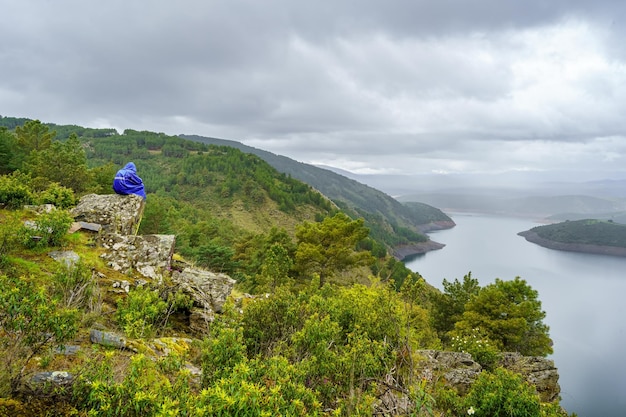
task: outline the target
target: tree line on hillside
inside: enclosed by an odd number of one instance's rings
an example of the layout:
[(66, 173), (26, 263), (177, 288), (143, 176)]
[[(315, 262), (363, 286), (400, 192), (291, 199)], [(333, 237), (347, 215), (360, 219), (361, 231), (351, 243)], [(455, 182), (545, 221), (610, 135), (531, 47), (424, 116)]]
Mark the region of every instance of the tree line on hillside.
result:
[[(211, 146), (161, 134), (128, 130), (124, 134), (79, 140), (73, 131), (66, 140), (57, 140), (53, 131), (39, 121), (29, 121), (13, 130), (3, 129), (0, 133), (0, 148), (5, 156), (0, 165), (1, 172), (10, 174), (2, 179), (0, 202), (13, 207), (36, 202), (51, 202), (65, 208), (75, 203), (77, 197), (89, 192), (112, 193), (111, 182), (117, 168), (130, 159), (142, 155), (146, 158), (138, 160), (149, 197), (140, 232), (175, 234), (177, 238), (177, 251), (200, 266), (231, 274), (241, 282), (247, 281), (252, 290), (257, 285), (254, 280), (264, 263), (268, 248), (281, 244), (290, 258), (290, 275), (295, 276), (301, 272), (295, 259), (295, 226), (306, 220), (320, 222), (330, 215), (334, 215), (335, 224), (358, 225), (357, 239), (353, 239), (354, 249), (380, 259), (387, 255), (384, 246), (360, 231), (366, 231), (361, 219), (353, 220), (337, 211), (326, 198), (307, 185), (276, 171), (256, 156), (242, 153), (234, 148)], [(267, 225), (255, 232), (230, 219), (242, 212)], [(184, 151), (185, 157), (163, 155), (168, 145)], [(36, 193), (47, 196), (45, 200), (36, 201)], [(243, 209), (233, 214), (232, 208), (240, 205)], [(286, 212), (282, 219), (272, 210)], [(306, 257), (298, 255), (303, 263)]]
[[(434, 215), (431, 211), (436, 210), (439, 220), (451, 221), (446, 215), (432, 207), (407, 207), (378, 191), (328, 171), (297, 162), (231, 141), (214, 140), (220, 149), (233, 148), (241, 149), (246, 153), (257, 154), (271, 163), (284, 160), (288, 160), (287, 169), (279, 169), (286, 180), (293, 181), (292, 176), (320, 190), (346, 213), (354, 218), (363, 217), (370, 232), (370, 237), (384, 245), (388, 250), (396, 246), (425, 242), (428, 238), (419, 231), (419, 225), (430, 222)], [(108, 160), (117, 165), (123, 165), (127, 160), (147, 161), (160, 156), (183, 159), (188, 157), (190, 152), (207, 152), (207, 138), (189, 137), (194, 140), (188, 140), (159, 133), (126, 129), (121, 136), (113, 129), (95, 129), (72, 125), (58, 125), (49, 123), (44, 125), (56, 132), (57, 139), (63, 141), (73, 134), (79, 137), (85, 146), (90, 166)], [(274, 188), (270, 198), (280, 201), (282, 210), (290, 210), (293, 206), (292, 199)], [(30, 120), (5, 117), (0, 119), (0, 126), (15, 127)], [(225, 194), (239, 190), (238, 185), (242, 182), (232, 179), (222, 187)], [(191, 182), (201, 185), (212, 178), (196, 173)], [(254, 193), (254, 197), (259, 199), (261, 193), (248, 181), (244, 191)], [(163, 177), (158, 169), (154, 174), (144, 179), (157, 183)], [(178, 182), (183, 182), (189, 177), (188, 172), (183, 173), (179, 170), (176, 176)], [(330, 174), (319, 178), (319, 172)], [(271, 184), (266, 184), (266, 188), (272, 189)], [(280, 162), (278, 168), (286, 165)], [(175, 182), (168, 187), (179, 185)], [(267, 154), (275, 157), (267, 159)], [(316, 194), (316, 198), (322, 197)]]
[(400, 203), (393, 198), (380, 191), (331, 171), (300, 162), (234, 141), (191, 135), (181, 136), (202, 143), (233, 147), (258, 156), (267, 162), (277, 170), (300, 180), (319, 190), (352, 217), (363, 217), (370, 231), (370, 236), (392, 247), (397, 245), (419, 243), (428, 240), (426, 236), (420, 233), (422, 225), (435, 221), (441, 221), (453, 223), (449, 217), (434, 207), (421, 204), (408, 205)]

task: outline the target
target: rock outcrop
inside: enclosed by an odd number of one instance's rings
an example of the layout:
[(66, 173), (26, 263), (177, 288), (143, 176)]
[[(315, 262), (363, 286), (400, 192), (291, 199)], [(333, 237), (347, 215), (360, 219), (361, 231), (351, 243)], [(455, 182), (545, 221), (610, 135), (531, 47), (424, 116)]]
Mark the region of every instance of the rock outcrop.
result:
[(503, 353), (499, 364), (505, 368), (520, 374), (524, 376), (528, 382), (535, 386), (540, 397), (543, 402), (551, 402), (559, 399), (560, 391), (560, 387), (558, 383), (559, 375), (553, 361), (542, 357), (531, 357), (523, 356), (518, 353)]
[[(172, 258), (175, 247), (175, 235), (136, 235), (140, 223), (145, 203), (141, 197), (134, 195), (100, 195), (92, 194), (82, 197), (79, 203), (72, 211), (75, 221), (83, 225), (75, 230), (87, 230), (97, 232), (97, 244), (105, 250), (101, 257), (107, 261), (109, 267), (126, 274), (137, 272), (147, 278), (161, 282), (171, 277), (174, 285), (190, 296), (194, 304), (190, 312), (190, 329), (198, 333), (205, 333), (215, 314), (221, 312), (223, 305), (234, 287), (235, 280), (224, 274), (186, 267), (179, 271), (172, 271)], [(123, 293), (130, 291), (130, 283), (124, 281), (125, 285), (118, 285)]]
[(124, 273), (135, 270), (145, 277), (153, 279), (160, 280), (170, 273), (171, 261), (175, 246), (175, 235), (122, 235), (115, 233), (105, 233), (99, 239), (100, 244), (106, 251), (100, 256), (107, 261), (109, 266), (116, 270)]
[(81, 227), (76, 230), (84, 229), (98, 232), (97, 243), (106, 250), (102, 256), (114, 270), (126, 273), (135, 270), (145, 277), (160, 280), (164, 275), (169, 274), (170, 266), (175, 244), (175, 235), (136, 235), (142, 217), (145, 203), (142, 197), (135, 195), (122, 195), (114, 194), (104, 195), (90, 194), (82, 197), (77, 205), (71, 212), (76, 222)]
[(421, 350), (417, 352), (424, 358), (420, 364), (423, 375), (436, 375), (444, 380), (445, 384), (455, 389), (459, 395), (465, 395), (482, 370), (481, 365), (474, 361), (470, 354), (462, 352), (441, 351), (433, 350)]
[(136, 235), (143, 213), (145, 203), (142, 197), (135, 195), (127, 195), (109, 194), (103, 195), (93, 194), (89, 194), (82, 197), (76, 207), (72, 209), (71, 214), (77, 222), (93, 223), (102, 225), (105, 232), (110, 233), (117, 233), (123, 235)]
[(179, 287), (182, 291), (190, 296), (194, 302), (194, 306), (191, 311), (190, 320), (190, 326), (192, 330), (203, 334), (208, 328), (208, 324), (214, 319), (214, 313), (220, 313), (225, 302), (232, 290), (236, 281), (224, 274), (211, 272), (195, 268), (185, 268), (181, 272), (175, 271), (172, 274), (172, 282)]
[[(422, 370), (423, 375), (434, 376), (443, 380), (446, 385), (454, 389), (461, 395), (466, 394), (475, 380), (482, 371), (482, 367), (467, 353), (430, 350), (417, 351), (423, 358), (419, 365)], [(498, 365), (523, 376), (529, 384), (534, 385), (542, 402), (552, 402), (559, 399), (560, 387), (558, 383), (559, 375), (553, 361), (542, 357), (533, 357), (523, 356), (518, 353), (509, 352), (501, 354)]]

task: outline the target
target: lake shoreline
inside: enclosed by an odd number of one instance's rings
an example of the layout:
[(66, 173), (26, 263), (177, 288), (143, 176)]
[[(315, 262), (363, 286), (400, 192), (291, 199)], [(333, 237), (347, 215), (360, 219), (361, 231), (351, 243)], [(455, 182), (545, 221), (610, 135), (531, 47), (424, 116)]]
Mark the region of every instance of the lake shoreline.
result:
[[(409, 258), (426, 253), (430, 251), (442, 249), (446, 245), (429, 239), (427, 241), (423, 242), (399, 245), (395, 246), (392, 251), (392, 255), (398, 260), (403, 261)], [(419, 226), (420, 232), (425, 234), (429, 232), (451, 229), (457, 225), (454, 221), (435, 221), (425, 224)]]

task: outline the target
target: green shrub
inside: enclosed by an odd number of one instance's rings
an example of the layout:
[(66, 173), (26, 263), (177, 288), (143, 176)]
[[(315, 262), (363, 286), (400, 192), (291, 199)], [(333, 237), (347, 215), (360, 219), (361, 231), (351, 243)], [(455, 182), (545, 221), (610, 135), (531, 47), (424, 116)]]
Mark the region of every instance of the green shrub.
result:
[(8, 213), (2, 220), (0, 223), (0, 265), (6, 260), (6, 256), (16, 247), (21, 243), (22, 237), (23, 224), (19, 218), (15, 213)]
[(56, 300), (48, 298), (46, 288), (34, 286), (24, 277), (12, 277), (0, 276), (0, 336), (0, 347), (2, 348), (0, 356), (0, 397), (6, 395), (8, 391), (15, 392), (19, 388), (27, 370), (29, 362), (37, 355), (45, 351), (50, 347), (58, 346), (74, 337), (78, 329), (79, 316), (77, 310), (61, 308)]
[(131, 338), (147, 338), (154, 337), (159, 330), (163, 329), (167, 326), (169, 317), (176, 311), (191, 307), (191, 299), (180, 291), (176, 292), (168, 291), (162, 293), (157, 289), (152, 289), (146, 286), (133, 289), (125, 298), (118, 300), (118, 307), (116, 313), (116, 317), (118, 324), (127, 336)]
[(290, 416), (314, 416), (321, 415), (321, 405), (317, 398), (315, 391), (305, 386), (297, 369), (281, 356), (276, 356), (266, 360), (258, 358), (250, 361), (244, 360), (234, 364), (222, 377), (203, 389), (193, 401), (193, 410), (190, 415), (205, 416), (253, 416), (257, 417)]
[(285, 288), (278, 288), (274, 294), (266, 298), (258, 298), (248, 304), (244, 310), (242, 321), (244, 338), (250, 357), (258, 354), (269, 356), (289, 341), (291, 335), (302, 327), (305, 319), (303, 310), (305, 303)]
[(481, 333), (479, 329), (475, 328), (469, 332), (463, 333), (459, 333), (451, 337), (451, 347), (453, 351), (469, 353), (473, 358), (477, 362), (486, 370), (491, 370), (495, 364), (499, 357), (499, 351), (495, 345), (485, 336)]
[(167, 302), (161, 299), (158, 290), (153, 290), (147, 287), (140, 287), (130, 292), (128, 296), (119, 300), (116, 315), (117, 322), (127, 336), (133, 338), (146, 338), (153, 337), (156, 332), (155, 325), (163, 321), (168, 310)]
[(540, 417), (540, 401), (535, 389), (524, 380), (521, 375), (514, 373), (503, 368), (497, 368), (492, 372), (482, 372), (470, 389), (465, 399), (466, 409), (473, 410), (476, 417)]
[[(552, 403), (541, 403), (541, 417), (566, 417), (570, 416), (560, 405), (557, 401)], [(570, 417), (577, 417), (576, 413), (572, 413)]]
[(73, 217), (65, 210), (53, 210), (53, 211), (41, 214), (34, 221), (34, 227), (24, 227), (24, 238), (23, 242), (26, 247), (33, 248), (31, 247), (61, 246), (67, 235), (67, 233), (73, 222)]
[(78, 308), (93, 312), (98, 312), (101, 307), (101, 296), (100, 289), (92, 271), (89, 267), (81, 262), (68, 265), (62, 264), (52, 278), (54, 292), (64, 306), (71, 308)]
[(210, 338), (204, 340), (202, 348), (202, 386), (206, 387), (231, 373), (233, 367), (246, 359), (246, 348), (243, 339), (242, 328), (234, 328), (218, 327), (218, 329), (214, 330)]
[(138, 354), (131, 357), (130, 364), (124, 371), (123, 378), (118, 382), (115, 376), (114, 352), (110, 351), (103, 355), (99, 355), (86, 363), (81, 370), (79, 378), (73, 385), (73, 392), (72, 401), (76, 407), (86, 413), (79, 415), (114, 417), (118, 416), (141, 417), (158, 416), (163, 417), (168, 416), (175, 417), (183, 415), (190, 416), (199, 415), (193, 413), (195, 401), (190, 400), (189, 377), (189, 371), (179, 368), (168, 374), (161, 372), (158, 363), (142, 354)]
[(0, 206), (4, 205), (8, 208), (13, 209), (21, 207), (28, 204), (32, 204), (35, 198), (32, 190), (30, 186), (30, 176), (17, 171), (9, 175), (0, 176)]
[(62, 186), (57, 183), (51, 183), (46, 190), (39, 194), (39, 204), (52, 204), (59, 208), (66, 209), (75, 206), (76, 202), (76, 198), (73, 190), (69, 188)]

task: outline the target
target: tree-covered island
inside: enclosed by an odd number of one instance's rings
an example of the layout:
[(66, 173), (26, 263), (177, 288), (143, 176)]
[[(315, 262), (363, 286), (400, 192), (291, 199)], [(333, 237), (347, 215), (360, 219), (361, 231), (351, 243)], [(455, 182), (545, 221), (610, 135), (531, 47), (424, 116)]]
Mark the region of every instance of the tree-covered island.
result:
[(626, 225), (608, 220), (585, 219), (585, 220), (568, 221), (535, 227), (529, 230), (517, 233), (528, 241), (548, 248), (560, 250), (618, 256), (626, 256)]

